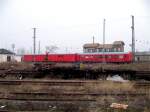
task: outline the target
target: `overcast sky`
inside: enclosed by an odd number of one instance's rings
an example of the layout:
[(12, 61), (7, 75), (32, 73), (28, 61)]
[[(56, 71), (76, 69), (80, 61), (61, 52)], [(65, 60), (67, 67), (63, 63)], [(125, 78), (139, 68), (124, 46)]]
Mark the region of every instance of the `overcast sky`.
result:
[(131, 42), (131, 15), (135, 15), (135, 29), (136, 45), (136, 49), (140, 51), (149, 50), (150, 48), (150, 2), (149, 0), (0, 0), (0, 48), (4, 48), (11, 49), (11, 44), (15, 44), (17, 49), (24, 48), (30, 52), (33, 44), (33, 32), (32, 28), (35, 27), (37, 28), (37, 43), (40, 39), (42, 49), (44, 50), (46, 46), (55, 45), (60, 48), (57, 52), (66, 52), (66, 47), (68, 52), (82, 52), (82, 48), (83, 44), (92, 42), (92, 36), (95, 36), (95, 42), (102, 43), (103, 33), (102, 35), (103, 30), (102, 28), (103, 22), (103, 18), (107, 19), (106, 20), (106, 43), (112, 43), (113, 41), (120, 40), (124, 41), (126, 45), (124, 50), (128, 51), (131, 49), (129, 45)]

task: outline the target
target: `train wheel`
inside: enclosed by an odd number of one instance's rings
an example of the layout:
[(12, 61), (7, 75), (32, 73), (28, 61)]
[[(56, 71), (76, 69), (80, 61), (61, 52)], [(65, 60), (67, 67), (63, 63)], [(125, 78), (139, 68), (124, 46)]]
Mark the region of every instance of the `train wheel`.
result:
[(5, 78), (7, 76), (4, 72), (3, 74), (0, 74), (1, 79), (2, 78)]
[(23, 79), (23, 75), (21, 74), (17, 74), (17, 79), (22, 80)]
[(131, 78), (130, 74), (125, 74), (125, 73), (122, 75), (120, 76), (125, 80), (131, 80)]
[(106, 74), (99, 74), (98, 77), (99, 80), (106, 80), (107, 77)]

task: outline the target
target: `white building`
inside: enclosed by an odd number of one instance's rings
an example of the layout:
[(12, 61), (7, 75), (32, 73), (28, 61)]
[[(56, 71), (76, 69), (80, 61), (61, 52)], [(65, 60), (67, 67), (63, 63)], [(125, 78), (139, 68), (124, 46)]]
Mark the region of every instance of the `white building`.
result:
[(21, 56), (16, 56), (15, 53), (12, 52), (8, 50), (4, 49), (0, 49), (0, 63), (5, 62), (15, 62), (13, 61), (20, 62), (21, 60)]

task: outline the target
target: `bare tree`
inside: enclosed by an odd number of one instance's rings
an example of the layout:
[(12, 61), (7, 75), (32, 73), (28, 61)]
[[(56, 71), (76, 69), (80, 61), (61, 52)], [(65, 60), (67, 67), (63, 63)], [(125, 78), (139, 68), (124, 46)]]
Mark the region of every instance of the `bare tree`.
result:
[(49, 46), (46, 46), (46, 52), (53, 53), (55, 53), (57, 49), (58, 51), (59, 48), (57, 46), (53, 45)]
[(12, 47), (12, 51), (15, 52), (15, 44), (12, 44), (11, 47)]
[(24, 55), (26, 52), (25, 48), (20, 48), (17, 50), (17, 54), (22, 55)]

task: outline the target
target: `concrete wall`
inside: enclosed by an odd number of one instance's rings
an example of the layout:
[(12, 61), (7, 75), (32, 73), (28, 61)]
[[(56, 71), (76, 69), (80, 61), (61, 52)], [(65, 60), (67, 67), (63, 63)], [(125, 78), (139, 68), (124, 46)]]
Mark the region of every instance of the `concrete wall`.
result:
[(13, 58), (13, 61), (20, 62), (21, 62), (22, 56), (16, 56), (16, 54)]
[(143, 62), (141, 61), (146, 62), (150, 62), (150, 52), (136, 52), (135, 55), (135, 61), (140, 61)]
[(0, 64), (2, 62), (6, 62), (7, 60), (6, 59), (6, 55), (0, 55)]
[(0, 63), (5, 62), (10, 62), (8, 61), (13, 62), (21, 62), (21, 56), (12, 55), (6, 54), (0, 54)]
[(150, 55), (135, 55), (135, 61), (141, 61), (146, 62), (150, 62)]

